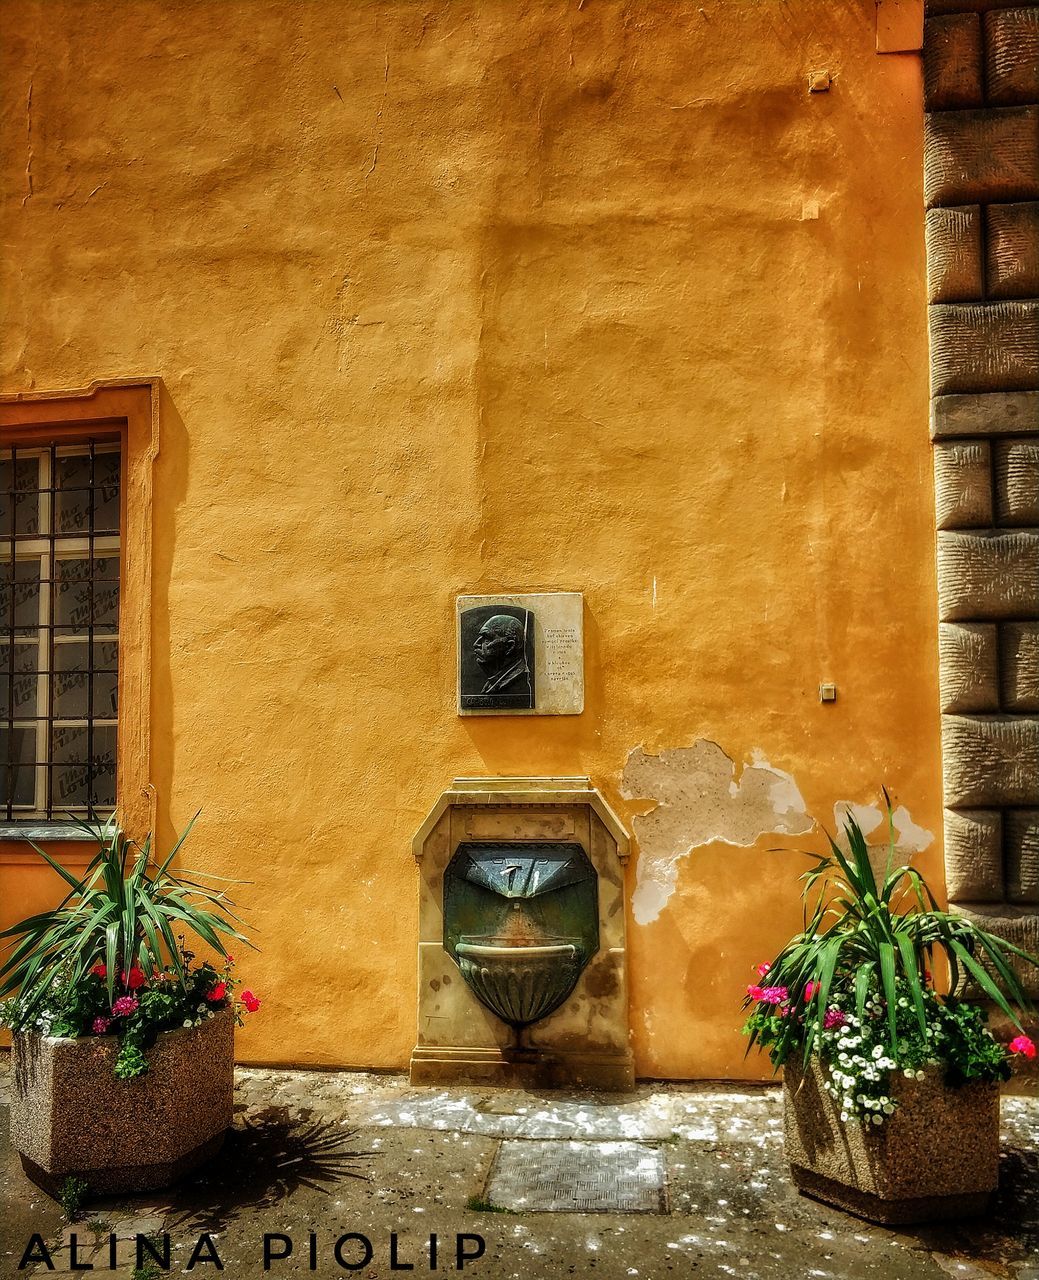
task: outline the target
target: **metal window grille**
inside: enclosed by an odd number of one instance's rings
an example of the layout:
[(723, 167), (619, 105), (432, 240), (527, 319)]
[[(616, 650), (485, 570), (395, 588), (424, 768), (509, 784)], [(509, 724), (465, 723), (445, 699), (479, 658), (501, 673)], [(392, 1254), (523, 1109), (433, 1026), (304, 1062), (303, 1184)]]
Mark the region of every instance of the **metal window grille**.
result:
[(115, 806), (119, 630), (120, 452), (118, 443), (95, 438), (73, 444), (0, 449), (0, 820), (59, 820), (70, 815), (103, 814)]

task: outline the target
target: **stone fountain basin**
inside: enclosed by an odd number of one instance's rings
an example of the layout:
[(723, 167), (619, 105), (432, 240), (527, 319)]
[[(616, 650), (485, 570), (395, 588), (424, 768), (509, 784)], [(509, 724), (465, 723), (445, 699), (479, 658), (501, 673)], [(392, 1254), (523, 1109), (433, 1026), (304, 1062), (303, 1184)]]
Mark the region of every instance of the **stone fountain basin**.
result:
[(575, 989), (582, 967), (578, 949), (573, 943), (515, 944), (488, 942), (471, 942), (462, 940), (456, 946), (457, 961), (464, 979), (481, 1002), (513, 1027), (520, 1028), (539, 1021), (560, 1006)]

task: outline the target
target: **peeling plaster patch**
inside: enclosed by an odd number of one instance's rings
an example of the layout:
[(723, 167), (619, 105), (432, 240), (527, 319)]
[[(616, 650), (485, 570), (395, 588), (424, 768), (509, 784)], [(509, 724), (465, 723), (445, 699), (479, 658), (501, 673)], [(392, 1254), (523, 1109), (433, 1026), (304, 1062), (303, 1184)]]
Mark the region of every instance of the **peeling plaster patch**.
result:
[[(834, 817), (839, 843), (842, 848), (848, 848), (844, 822), (849, 816), (854, 818), (867, 838), (884, 823), (883, 839), (871, 847), (887, 848), (885, 813), (879, 805), (863, 805), (848, 801), (838, 801), (834, 807)], [(934, 840), (933, 833), (915, 823), (905, 806), (899, 806), (892, 813), (896, 849), (904, 855), (921, 852), (930, 846)]]
[(700, 738), (691, 747), (668, 749), (653, 757), (637, 746), (629, 755), (622, 779), (621, 794), (627, 799), (654, 799), (658, 803), (649, 813), (635, 817), (633, 825), (640, 849), (632, 905), (634, 920), (645, 925), (657, 919), (676, 888), (679, 861), (699, 847), (716, 842), (745, 847), (753, 845), (761, 835), (772, 832), (793, 835), (806, 833), (814, 827), (793, 776), (771, 765), (758, 750), (736, 779), (736, 765), (716, 743)]
[(835, 830), (843, 837), (847, 818), (852, 818), (860, 828), (864, 836), (868, 836), (880, 826), (884, 817), (883, 813), (877, 805), (863, 805), (848, 801), (837, 801), (833, 807)]

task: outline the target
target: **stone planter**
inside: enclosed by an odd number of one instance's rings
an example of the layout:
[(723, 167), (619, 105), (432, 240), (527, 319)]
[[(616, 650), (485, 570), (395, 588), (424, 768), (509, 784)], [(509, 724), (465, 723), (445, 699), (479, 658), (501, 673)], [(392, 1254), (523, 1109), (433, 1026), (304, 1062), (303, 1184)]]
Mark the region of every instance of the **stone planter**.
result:
[(873, 1221), (894, 1224), (937, 1220), (984, 1212), (998, 1181), (999, 1084), (974, 1082), (957, 1089), (945, 1086), (937, 1069), (930, 1071), (922, 1082), (892, 1072), (891, 1091), (899, 1107), (881, 1126), (864, 1125), (856, 1121), (841, 1122), (839, 1103), (824, 1089), (825, 1069), (816, 1059), (803, 1074), (800, 1062), (788, 1062), (784, 1069), (784, 1112), (786, 1151), (795, 1184), (802, 1192)]
[(53, 1194), (70, 1175), (84, 1180), (94, 1195), (149, 1190), (168, 1185), (217, 1152), (232, 1119), (234, 1015), (226, 1008), (198, 1027), (163, 1032), (148, 1053), (149, 1073), (135, 1079), (121, 1080), (112, 1074), (118, 1046), (112, 1037), (55, 1038), (24, 1034), (13, 1037), (14, 1085), (11, 1104), (11, 1141), (29, 1178)]

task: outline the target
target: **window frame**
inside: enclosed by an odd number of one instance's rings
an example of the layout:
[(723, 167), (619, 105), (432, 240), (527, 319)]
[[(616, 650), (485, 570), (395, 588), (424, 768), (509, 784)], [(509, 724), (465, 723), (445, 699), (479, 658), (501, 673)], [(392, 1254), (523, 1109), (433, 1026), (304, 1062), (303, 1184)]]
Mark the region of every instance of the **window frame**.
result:
[[(154, 462), (158, 454), (161, 382), (153, 380), (100, 382), (78, 391), (0, 396), (0, 447), (43, 448), (76, 444), (105, 436), (119, 443), (123, 459), (120, 505), (120, 576), (118, 706), (116, 765), (116, 807), (121, 827), (138, 839), (154, 827), (154, 792), (150, 775), (151, 706), (152, 492)], [(10, 861), (25, 855), (25, 838), (62, 842), (86, 838), (71, 820), (46, 822), (30, 818), (0, 823), (0, 859)]]

